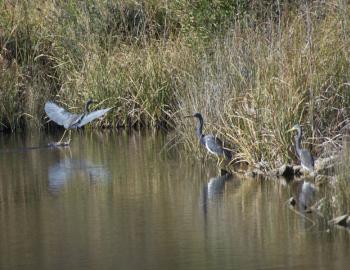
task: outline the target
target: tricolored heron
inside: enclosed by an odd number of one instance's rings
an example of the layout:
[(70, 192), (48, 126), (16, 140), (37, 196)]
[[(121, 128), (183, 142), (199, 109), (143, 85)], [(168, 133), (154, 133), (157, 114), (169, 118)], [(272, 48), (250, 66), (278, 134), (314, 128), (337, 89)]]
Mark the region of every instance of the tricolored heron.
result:
[(103, 109), (91, 112), (89, 112), (89, 105), (94, 102), (90, 98), (85, 104), (83, 113), (79, 114), (70, 113), (63, 108), (59, 106), (53, 102), (49, 101), (45, 103), (45, 111), (49, 118), (59, 125), (63, 125), (65, 129), (64, 133), (59, 142), (56, 143), (56, 145), (61, 145), (64, 137), (68, 129), (69, 131), (69, 140), (65, 144), (69, 145), (71, 138), (71, 129), (75, 129), (79, 128), (96, 119), (102, 116), (112, 108)]
[(220, 139), (213, 135), (209, 134), (207, 135), (203, 134), (203, 128), (204, 122), (203, 118), (201, 114), (197, 112), (196, 114), (185, 116), (186, 117), (194, 117), (198, 119), (196, 130), (196, 134), (201, 144), (206, 148), (208, 152), (215, 155), (218, 159), (218, 166), (222, 163), (224, 158), (229, 161), (233, 158), (232, 157), (231, 151), (224, 147), (222, 142)]
[(297, 135), (295, 137), (295, 145), (296, 151), (302, 167), (307, 170), (311, 172), (315, 171), (314, 170), (314, 159), (309, 151), (306, 149), (301, 148), (301, 144), (302, 130), (301, 126), (298, 124), (295, 125), (291, 128), (293, 129), (288, 130), (288, 132), (296, 130), (297, 131)]

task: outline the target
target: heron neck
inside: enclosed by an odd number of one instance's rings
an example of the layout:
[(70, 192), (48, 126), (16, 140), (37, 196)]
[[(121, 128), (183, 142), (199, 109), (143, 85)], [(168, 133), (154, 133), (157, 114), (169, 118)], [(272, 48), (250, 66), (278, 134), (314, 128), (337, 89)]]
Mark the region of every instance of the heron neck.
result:
[(89, 108), (90, 102), (88, 102), (90, 101), (86, 102), (84, 110), (84, 114), (87, 115), (89, 112)]
[(301, 151), (301, 141), (302, 133), (301, 129), (298, 129), (298, 132), (296, 138), (295, 136), (296, 150), (297, 153), (300, 157)]
[(202, 139), (203, 131), (202, 132), (203, 128), (203, 120), (202, 118), (198, 118), (197, 126), (196, 130), (196, 134), (197, 136), (200, 140)]

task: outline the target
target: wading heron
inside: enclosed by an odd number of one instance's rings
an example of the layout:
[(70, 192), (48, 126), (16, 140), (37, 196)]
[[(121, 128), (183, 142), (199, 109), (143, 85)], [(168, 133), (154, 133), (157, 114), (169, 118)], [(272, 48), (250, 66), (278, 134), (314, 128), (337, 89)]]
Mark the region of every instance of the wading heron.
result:
[(295, 125), (291, 128), (293, 129), (288, 130), (288, 132), (296, 130), (297, 131), (297, 135), (295, 137), (295, 145), (296, 151), (302, 167), (310, 172), (314, 172), (314, 159), (309, 151), (306, 149), (301, 148), (301, 144), (302, 130), (301, 126), (298, 124)]
[(201, 144), (206, 148), (209, 153), (214, 154), (218, 159), (218, 163), (216, 163), (220, 166), (224, 159), (231, 161), (232, 157), (231, 151), (229, 149), (225, 148), (221, 140), (215, 136), (210, 134), (207, 135), (203, 134), (203, 129), (204, 121), (202, 116), (200, 113), (196, 113), (192, 115), (185, 116), (186, 118), (191, 117), (197, 118), (198, 122), (197, 121), (196, 134)]
[[(90, 98), (85, 104), (83, 113), (79, 114), (70, 113), (63, 108), (59, 106), (53, 102), (49, 101), (45, 103), (45, 111), (49, 119), (62, 126), (66, 129), (63, 135), (59, 141), (54, 145), (63, 145), (61, 144), (67, 145), (70, 143), (71, 137), (71, 129), (75, 129), (79, 128), (100, 117), (107, 113), (111, 108), (103, 109), (91, 112), (89, 112), (89, 104), (94, 103)], [(68, 129), (69, 131), (69, 138), (67, 142), (61, 143)]]

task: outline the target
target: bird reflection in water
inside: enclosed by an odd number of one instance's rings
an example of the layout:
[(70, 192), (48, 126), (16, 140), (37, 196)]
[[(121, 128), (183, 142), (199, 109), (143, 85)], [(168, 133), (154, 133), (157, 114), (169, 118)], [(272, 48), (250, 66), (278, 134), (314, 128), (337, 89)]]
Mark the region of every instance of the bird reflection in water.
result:
[(296, 181), (292, 182), (291, 186), (293, 198), (291, 202), (292, 205), (297, 206), (298, 210), (302, 212), (310, 212), (312, 205), (314, 201), (317, 189), (316, 188), (315, 184), (312, 183), (308, 181), (302, 180), (298, 181)]
[(216, 202), (220, 200), (221, 199), (224, 192), (225, 186), (226, 181), (230, 180), (232, 176), (233, 175), (225, 170), (220, 170), (220, 175), (210, 178), (207, 184), (204, 186), (203, 191), (203, 206), (205, 216), (207, 215), (208, 207), (208, 205), (210, 201), (214, 201)]
[(57, 163), (50, 166), (48, 171), (49, 189), (51, 192), (56, 193), (62, 190), (63, 187), (70, 181), (78, 178), (82, 179), (86, 179), (91, 184), (107, 181), (110, 177), (110, 172), (102, 165), (97, 165), (90, 161), (86, 160), (82, 160), (66, 158)]

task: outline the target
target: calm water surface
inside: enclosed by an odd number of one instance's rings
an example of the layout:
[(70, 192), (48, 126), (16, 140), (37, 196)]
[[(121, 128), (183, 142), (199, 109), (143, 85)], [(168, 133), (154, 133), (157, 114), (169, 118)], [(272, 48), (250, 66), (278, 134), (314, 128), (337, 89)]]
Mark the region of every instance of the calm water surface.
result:
[(350, 234), (341, 230), (329, 231), (322, 221), (311, 215), (309, 220), (298, 216), (286, 206), (285, 202), (290, 197), (291, 191), (289, 187), (273, 181), (264, 182), (245, 179), (220, 177), (210, 161), (203, 165), (199, 160), (163, 150), (167, 139), (163, 135), (120, 134), (108, 133), (76, 133), (70, 148), (25, 148), (44, 145), (59, 138), (44, 134), (36, 134), (24, 136), (0, 134), (0, 269), (309, 269), (349, 269), (350, 255)]

